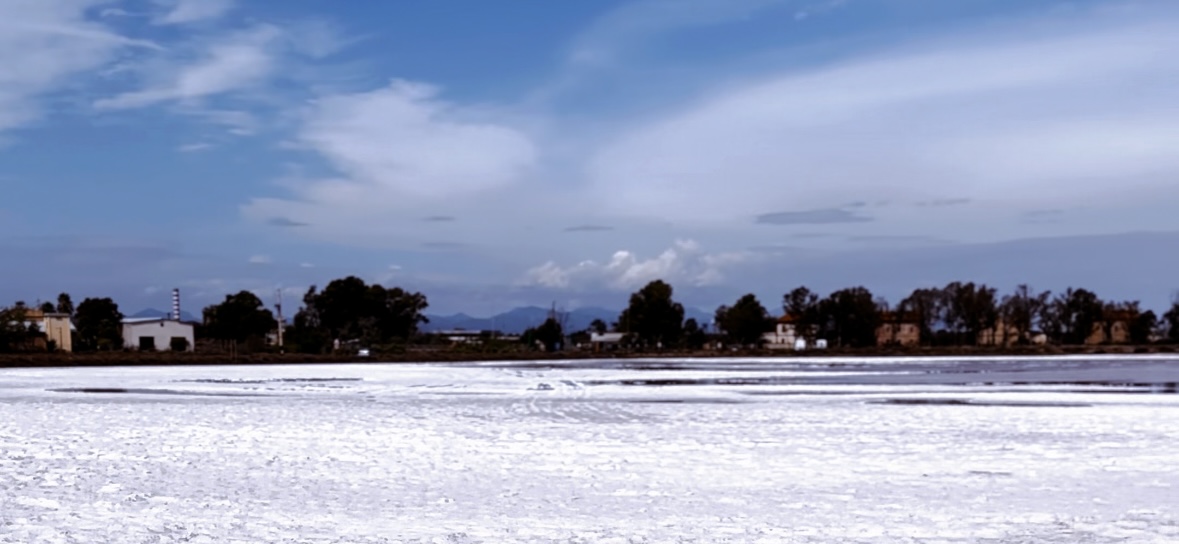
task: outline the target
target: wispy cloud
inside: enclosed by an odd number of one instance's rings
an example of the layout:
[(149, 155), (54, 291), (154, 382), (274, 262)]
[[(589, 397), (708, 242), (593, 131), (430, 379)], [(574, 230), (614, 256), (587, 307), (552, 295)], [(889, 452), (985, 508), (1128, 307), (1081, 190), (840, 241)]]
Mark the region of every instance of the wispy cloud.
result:
[(292, 49), (298, 53), (314, 59), (324, 59), (342, 51), (353, 45), (363, 41), (366, 37), (349, 36), (337, 25), (325, 20), (317, 19), (310, 19), (290, 24), (287, 35), (291, 43)]
[[(1077, 17), (1048, 31), (1031, 23), (923, 39), (826, 65), (787, 69), (749, 78), (687, 104), (678, 111), (640, 123), (602, 148), (590, 162), (589, 173), (596, 194), (609, 195), (598, 203), (603, 211), (630, 216), (654, 216), (683, 225), (727, 224), (758, 213), (754, 208), (778, 201), (796, 209), (819, 208), (853, 193), (866, 201), (934, 202), (948, 192), (959, 196), (938, 203), (964, 208), (958, 217), (942, 220), (939, 229), (976, 229), (979, 219), (996, 211), (962, 203), (1002, 202), (1021, 207), (1090, 201), (1107, 193), (1115, 183), (1160, 184), (1179, 169), (1178, 111), (1168, 104), (1175, 69), (1166, 60), (1179, 50), (1179, 16), (1171, 9), (1150, 19)], [(762, 220), (838, 222), (850, 214), (830, 210), (810, 216), (766, 216)], [(909, 220), (897, 213), (877, 217), (881, 229)], [(990, 236), (1012, 236), (1017, 231), (999, 229)]]
[(197, 143), (185, 144), (178, 147), (177, 150), (186, 153), (191, 153), (203, 151), (213, 148), (212, 144), (204, 142), (199, 142)]
[(940, 207), (959, 206), (969, 204), (973, 201), (969, 198), (946, 198), (944, 199), (935, 199), (926, 201), (922, 201), (918, 203), (919, 206), (928, 207)]
[(569, 54), (570, 63), (598, 65), (617, 61), (623, 52), (672, 31), (689, 28), (711, 26), (744, 19), (765, 8), (785, 4), (788, 0), (642, 0), (629, 3), (603, 16), (576, 38)]
[(421, 247), (425, 249), (439, 251), (457, 251), (467, 249), (471, 247), (469, 243), (446, 241), (435, 241), (433, 242), (425, 242), (421, 244)]
[(125, 37), (106, 25), (88, 18), (88, 10), (100, 2), (89, 0), (41, 0), (33, 2), (0, 2), (0, 64), (3, 74), (0, 79), (0, 132), (39, 120), (42, 113), (41, 100), (43, 96), (68, 84), (71, 78), (97, 70), (115, 61), (120, 53), (128, 50), (158, 48), (154, 43)]
[(305, 227), (310, 224), (293, 220), (287, 217), (275, 217), (268, 220), (267, 224), (278, 227)]
[(917, 235), (861, 235), (848, 237), (849, 241), (861, 244), (868, 244), (876, 246), (919, 245), (942, 244), (954, 243), (946, 239), (933, 236)]
[(860, 215), (846, 209), (831, 208), (827, 209), (821, 209), (798, 211), (787, 211), (770, 213), (759, 215), (755, 218), (755, 224), (774, 225), (828, 224), (847, 223), (861, 223), (874, 221), (871, 217)]
[(333, 236), (367, 226), (363, 235), (353, 238), (360, 244), (369, 240), (409, 248), (430, 240), (421, 240), (419, 210), (444, 206), (464, 217), (463, 226), (485, 239), (504, 222), (521, 222), (529, 214), (512, 214), (498, 221), (473, 223), (465, 220), (469, 212), (486, 218), (488, 211), (504, 205), (514, 209), (533, 197), (519, 198), (510, 188), (522, 186), (538, 163), (539, 150), (527, 133), (476, 108), (468, 108), (441, 100), (436, 87), (398, 80), (386, 87), (367, 92), (330, 95), (313, 101), (303, 113), (294, 146), (327, 162), (339, 175), (288, 181), (283, 184), (291, 191), (287, 198), (254, 199), (243, 211), (256, 219), (277, 216), (298, 217), (315, 225), (314, 235)]
[(248, 260), (249, 264), (256, 265), (268, 265), (273, 263), (273, 259), (267, 255), (262, 255), (260, 254), (251, 256)]
[(602, 225), (581, 225), (564, 228), (564, 232), (599, 232), (614, 231), (613, 227)]
[(262, 24), (250, 29), (227, 36), (211, 46), (197, 59), (187, 62), (173, 60), (152, 68), (164, 70), (162, 74), (149, 74), (156, 81), (144, 89), (123, 93), (116, 96), (95, 101), (94, 106), (101, 110), (117, 110), (144, 107), (166, 102), (177, 101), (192, 103), (203, 98), (251, 87), (267, 80), (277, 65), (276, 55), (272, 48), (283, 32), (275, 26)]
[(407, 196), (437, 197), (513, 182), (536, 158), (536, 150), (528, 137), (513, 128), (484, 122), (464, 121), (464, 112), (436, 98), (438, 90), (430, 86), (398, 80), (388, 87), (373, 92), (324, 98), (315, 103), (300, 134), (301, 142), (320, 153), (340, 170), (354, 177), (358, 182), (379, 184)]
[(235, 7), (235, 0), (156, 0), (156, 3), (164, 6), (167, 10), (156, 18), (153, 22), (164, 25), (188, 24), (222, 17)]
[(190, 107), (178, 108), (179, 113), (201, 119), (215, 125), (225, 127), (230, 134), (241, 136), (253, 135), (260, 129), (261, 121), (252, 113), (247, 111), (197, 107)]
[(1043, 209), (1024, 212), (1021, 216), (1021, 222), (1028, 224), (1044, 224), (1057, 222), (1061, 219), (1065, 212), (1060, 209)]

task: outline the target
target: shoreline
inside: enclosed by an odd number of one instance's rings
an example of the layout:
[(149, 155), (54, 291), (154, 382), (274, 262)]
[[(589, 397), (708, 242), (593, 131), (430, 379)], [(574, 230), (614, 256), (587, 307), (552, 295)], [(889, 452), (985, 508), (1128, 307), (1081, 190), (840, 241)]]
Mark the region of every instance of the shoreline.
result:
[(496, 361), (532, 361), (705, 358), (710, 359), (755, 358), (784, 360), (821, 357), (843, 358), (936, 357), (1005, 357), (1159, 354), (1177, 354), (1179, 345), (1110, 345), (1106, 346), (1036, 346), (1001, 348), (963, 347), (883, 348), (809, 350), (800, 352), (776, 350), (622, 352), (604, 353), (573, 351), (552, 353), (534, 352), (488, 352), (449, 350), (428, 350), (381, 354), (363, 358), (352, 355), (327, 355), (262, 353), (234, 356), (204, 353), (130, 352), (0, 354), (0, 368), (140, 367), (242, 365), (370, 364), (461, 363)]

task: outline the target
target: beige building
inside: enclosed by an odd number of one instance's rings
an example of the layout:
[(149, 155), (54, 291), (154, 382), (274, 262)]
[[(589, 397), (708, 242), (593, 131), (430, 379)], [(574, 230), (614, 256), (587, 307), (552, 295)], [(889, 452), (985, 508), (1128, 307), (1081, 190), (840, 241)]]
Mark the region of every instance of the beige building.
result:
[(763, 335), (763, 340), (766, 348), (771, 349), (789, 350), (800, 349), (799, 341), (803, 342), (801, 347), (805, 349), (805, 338), (798, 329), (798, 320), (792, 316), (786, 315), (778, 319), (773, 332), (768, 332)]
[[(1020, 332), (1016, 326), (1007, 324), (1001, 319), (996, 322), (995, 326), (984, 330), (980, 332), (977, 340), (979, 346), (997, 346), (1008, 347), (1016, 345), (1020, 343)], [(1048, 341), (1048, 337), (1045, 333), (1037, 331), (1028, 331), (1026, 338), (1026, 343), (1032, 345), (1045, 345)]]
[(920, 333), (921, 329), (920, 324), (914, 315), (899, 315), (891, 312), (881, 313), (881, 321), (876, 330), (876, 340), (878, 346), (896, 345), (908, 347), (919, 345), (921, 340)]
[(1136, 316), (1131, 312), (1118, 312), (1107, 312), (1104, 320), (1093, 325), (1093, 329), (1084, 342), (1088, 345), (1111, 344), (1127, 344), (1131, 342), (1130, 323)]
[(73, 326), (69, 314), (61, 313), (50, 313), (44, 312), (39, 309), (27, 309), (25, 313), (25, 323), (36, 326), (39, 332), (44, 333), (44, 349), (51, 343), (57, 351), (72, 352), (72, 336)]
[(999, 319), (994, 326), (981, 331), (978, 336), (977, 341), (979, 346), (1001, 346), (1008, 347), (1019, 343), (1019, 339), (1020, 333), (1018, 328)]

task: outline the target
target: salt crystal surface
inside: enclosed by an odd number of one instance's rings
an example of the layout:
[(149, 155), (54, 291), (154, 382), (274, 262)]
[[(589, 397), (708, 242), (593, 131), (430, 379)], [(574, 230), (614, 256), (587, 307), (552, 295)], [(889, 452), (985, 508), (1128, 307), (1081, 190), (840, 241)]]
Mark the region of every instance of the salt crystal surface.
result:
[[(907, 360), (670, 361), (545, 364), (410, 365), (23, 370), (0, 372), (0, 542), (793, 542), (1174, 542), (1178, 536), (1179, 394), (1150, 394), (1139, 382), (1172, 379), (1179, 362), (1156, 357), (989, 361)], [(995, 378), (1030, 373), (1041, 377), (1022, 381)], [(1125, 378), (1094, 387), (1093, 376)], [(122, 389), (127, 393), (85, 393), (85, 389)]]

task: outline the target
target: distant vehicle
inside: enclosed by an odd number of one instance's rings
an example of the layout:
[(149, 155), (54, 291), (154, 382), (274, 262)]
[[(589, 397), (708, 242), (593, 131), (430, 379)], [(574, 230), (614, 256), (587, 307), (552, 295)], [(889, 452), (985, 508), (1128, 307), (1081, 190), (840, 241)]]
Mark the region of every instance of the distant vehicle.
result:
[(358, 357), (366, 357), (364, 358), (370, 357), (370, 350), (368, 349), (359, 349), (357, 353)]

